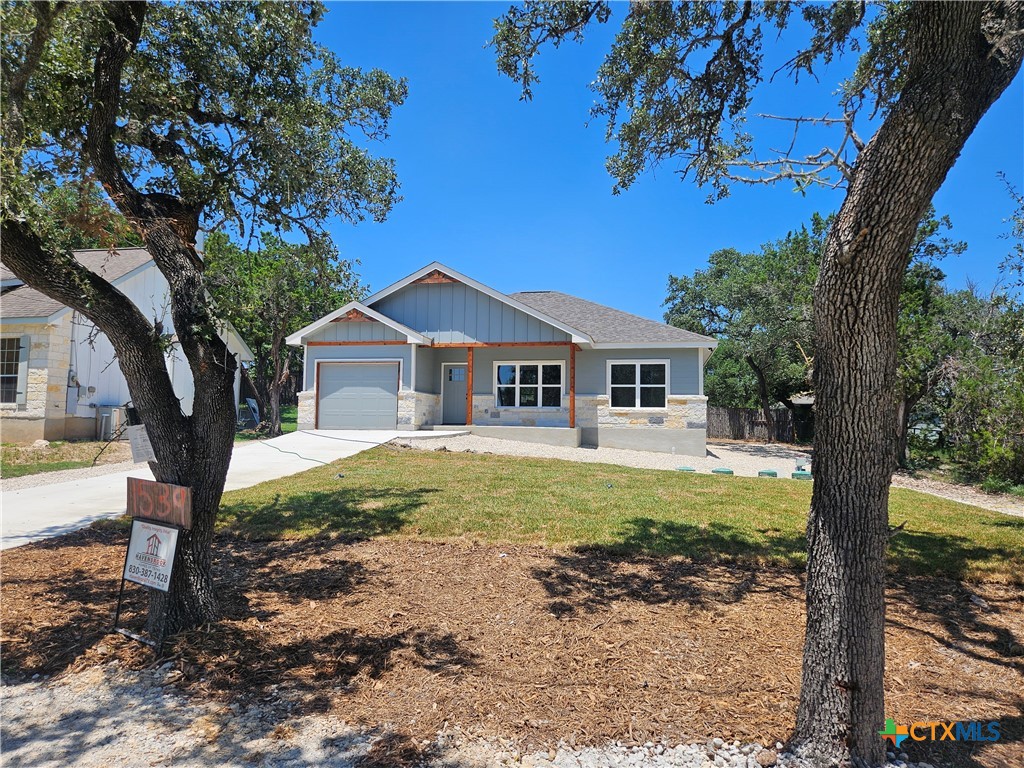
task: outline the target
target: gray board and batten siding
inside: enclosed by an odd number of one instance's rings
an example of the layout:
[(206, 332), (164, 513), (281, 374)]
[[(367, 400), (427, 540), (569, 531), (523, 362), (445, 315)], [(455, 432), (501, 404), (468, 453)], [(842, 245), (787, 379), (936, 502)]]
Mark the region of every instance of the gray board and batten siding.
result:
[[(698, 395), (700, 386), (699, 349), (592, 350), (584, 349), (576, 353), (575, 393), (579, 396), (607, 394), (607, 364), (609, 360), (669, 360), (670, 375), (669, 395)], [(544, 347), (538, 348), (522, 347), (506, 348), (497, 347), (475, 350), (474, 392), (479, 395), (493, 391), (493, 365), (495, 361), (511, 362), (527, 360), (561, 360), (569, 371), (569, 352), (567, 347)], [(568, 391), (568, 373), (566, 373), (566, 391)]]
[(569, 342), (571, 338), (568, 334), (518, 309), (487, 295), (464, 283), (411, 284), (375, 302), (372, 308), (402, 324), (429, 336), (439, 344), (515, 342)]
[(328, 323), (306, 338), (305, 342), (378, 341), (407, 341), (405, 336), (389, 326), (376, 321), (338, 321)]
[(304, 390), (313, 390), (315, 386), (315, 372), (318, 361), (364, 360), (401, 362), (401, 380), (403, 389), (411, 389), (412, 347), (406, 343), (399, 345), (369, 345), (347, 346), (342, 345), (306, 346), (306, 363), (304, 371)]
[[(668, 360), (670, 372), (669, 395), (698, 395), (700, 388), (700, 361), (698, 349), (593, 350), (585, 349), (576, 352), (576, 369), (575, 390), (578, 396), (607, 394), (607, 364), (609, 360)], [(495, 362), (558, 361), (565, 363), (564, 389), (567, 394), (570, 356), (568, 346), (522, 347), (503, 347), (474, 348), (474, 395), (492, 394), (494, 389), (493, 375)], [(466, 349), (443, 349), (433, 350), (421, 348), (417, 352), (417, 378), (421, 386), (431, 386), (420, 391), (439, 393), (440, 362), (466, 362)]]

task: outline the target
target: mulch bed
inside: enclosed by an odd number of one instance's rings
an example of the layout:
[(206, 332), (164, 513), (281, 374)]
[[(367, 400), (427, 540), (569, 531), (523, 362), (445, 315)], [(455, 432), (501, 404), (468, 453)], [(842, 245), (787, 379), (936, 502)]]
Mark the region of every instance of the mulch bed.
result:
[[(178, 636), (167, 652), (180, 672), (175, 685), (198, 697), (246, 702), (296, 701), (304, 712), (332, 711), (353, 724), (390, 724), (415, 739), (430, 738), (444, 727), (458, 727), (468, 734), (533, 748), (563, 740), (576, 745), (657, 740), (674, 743), (718, 737), (768, 743), (785, 738), (794, 721), (800, 677), (804, 600), (801, 574), (783, 569), (754, 569), (696, 564), (680, 559), (611, 556), (602, 552), (385, 539), (348, 543), (327, 538), (287, 542), (252, 542), (221, 535), (215, 545), (223, 618), (217, 624)], [(923, 720), (1000, 720), (1004, 739), (971, 754), (967, 745), (931, 747), (904, 744), (911, 757), (944, 765), (1003, 766), (1019, 758), (1024, 731), (1024, 597), (1017, 588), (931, 579), (892, 582), (888, 608), (887, 715), (905, 723)], [(108, 634), (127, 534), (116, 530), (87, 530), (2, 553), (3, 666), (6, 679), (66, 673), (115, 660), (131, 668), (154, 662), (148, 649)], [(138, 618), (142, 591), (130, 588), (129, 614)]]

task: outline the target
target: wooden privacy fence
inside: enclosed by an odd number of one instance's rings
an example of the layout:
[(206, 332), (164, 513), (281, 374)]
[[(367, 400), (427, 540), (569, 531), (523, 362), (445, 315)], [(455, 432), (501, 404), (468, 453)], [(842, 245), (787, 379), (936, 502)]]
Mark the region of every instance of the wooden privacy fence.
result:
[[(707, 411), (707, 437), (713, 439), (754, 440), (767, 441), (769, 436), (763, 413), (761, 409), (731, 408), (708, 406)], [(771, 409), (773, 428), (772, 440), (779, 442), (791, 442), (795, 439), (793, 421), (790, 411), (785, 408)]]

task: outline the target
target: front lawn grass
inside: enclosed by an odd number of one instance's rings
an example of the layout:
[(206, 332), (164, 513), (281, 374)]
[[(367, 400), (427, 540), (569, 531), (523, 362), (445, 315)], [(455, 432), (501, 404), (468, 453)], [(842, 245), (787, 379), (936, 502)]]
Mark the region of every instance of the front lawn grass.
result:
[(8, 478), (18, 477), (40, 473), (47, 472), (81, 468), (91, 466), (91, 462), (81, 461), (58, 461), (56, 462), (40, 462), (17, 464), (10, 464), (4, 463), (0, 472), (0, 476)]
[[(728, 477), (625, 468), (618, 466), (480, 454), (441, 453), (383, 446), (328, 466), (224, 494), (219, 528), (253, 539), (293, 539), (327, 534), (356, 539), (385, 536), (435, 539), (465, 538), (496, 543), (535, 544), (558, 548), (596, 548), (614, 555), (683, 556), (697, 561), (804, 566), (806, 559), (804, 529), (812, 484), (785, 479)], [(890, 496), (890, 522), (906, 526), (891, 542), (890, 568), (908, 574), (1024, 583), (1024, 520), (895, 487)]]

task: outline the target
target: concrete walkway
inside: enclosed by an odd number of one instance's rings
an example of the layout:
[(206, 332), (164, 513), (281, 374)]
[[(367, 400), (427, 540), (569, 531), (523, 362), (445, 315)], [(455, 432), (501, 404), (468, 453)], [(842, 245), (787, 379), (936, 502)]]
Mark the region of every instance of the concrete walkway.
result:
[[(128, 477), (153, 478), (148, 466), (128, 472), (120, 472), (2, 493), (0, 508), (0, 550), (78, 530), (99, 519), (119, 517), (126, 510), (126, 481)], [(396, 431), (304, 431), (291, 433), (271, 440), (235, 444), (224, 490), (235, 490), (300, 472), (351, 456), (399, 437), (431, 438), (445, 433), (415, 433)]]

